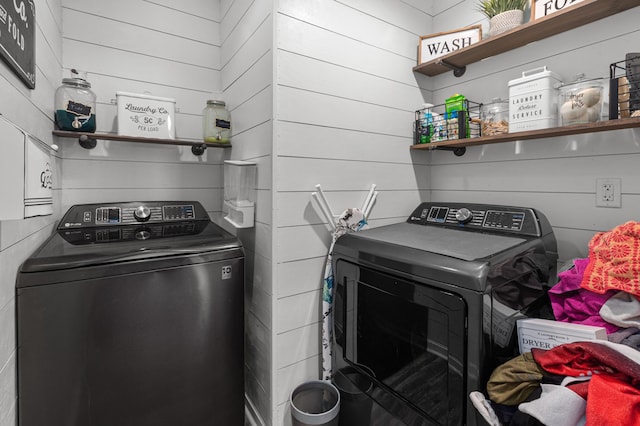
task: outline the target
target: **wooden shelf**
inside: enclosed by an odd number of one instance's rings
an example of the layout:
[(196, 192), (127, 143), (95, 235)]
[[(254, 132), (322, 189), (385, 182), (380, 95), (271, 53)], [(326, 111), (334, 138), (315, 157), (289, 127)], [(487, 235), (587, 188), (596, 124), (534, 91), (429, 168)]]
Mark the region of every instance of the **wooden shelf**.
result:
[(515, 141), (520, 140), (528, 140), (572, 135), (576, 134), (591, 133), (624, 129), (636, 128), (640, 127), (640, 118), (628, 118), (585, 124), (574, 125), (531, 131), (510, 133), (493, 136), (486, 136), (475, 138), (471, 138), (421, 144), (410, 146), (414, 150), (429, 150), (442, 149), (453, 150), (470, 146), (482, 145)]
[(116, 134), (78, 132), (58, 130), (53, 130), (52, 133), (55, 136), (78, 139), (79, 143), (85, 148), (90, 149), (94, 147), (97, 140), (109, 140), (125, 142), (144, 143), (174, 145), (191, 146), (194, 155), (201, 155), (206, 148), (231, 148), (231, 143), (214, 143), (199, 141), (194, 141), (175, 139), (149, 138), (142, 137), (115, 135)]
[[(483, 40), (470, 46), (414, 67), (413, 71), (430, 76), (434, 76), (452, 70), (464, 70), (466, 65), (474, 63), (486, 58), (506, 52), (525, 45), (569, 30), (624, 11), (635, 7), (640, 6), (640, 0), (585, 0), (580, 3), (542, 18), (534, 20), (501, 34)], [(462, 75), (459, 71), (455, 75)]]

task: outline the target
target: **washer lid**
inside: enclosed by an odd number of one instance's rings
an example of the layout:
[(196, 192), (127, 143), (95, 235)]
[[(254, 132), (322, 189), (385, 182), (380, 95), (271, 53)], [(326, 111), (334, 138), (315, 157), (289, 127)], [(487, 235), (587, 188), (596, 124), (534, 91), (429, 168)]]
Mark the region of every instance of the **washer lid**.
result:
[(471, 261), (486, 258), (528, 241), (524, 238), (465, 231), (449, 228), (430, 227), (404, 223), (400, 223), (361, 231), (356, 234), (359, 238), (388, 243), (447, 256), (467, 261)]
[(220, 257), (230, 257), (229, 250), (235, 256), (243, 256), (241, 244), (237, 238), (210, 221), (190, 221), (174, 223), (163, 223), (69, 229), (60, 229), (52, 235), (22, 264), (20, 272), (25, 273), (72, 269), (93, 266), (170, 257), (197, 255), (203, 253), (221, 252)]

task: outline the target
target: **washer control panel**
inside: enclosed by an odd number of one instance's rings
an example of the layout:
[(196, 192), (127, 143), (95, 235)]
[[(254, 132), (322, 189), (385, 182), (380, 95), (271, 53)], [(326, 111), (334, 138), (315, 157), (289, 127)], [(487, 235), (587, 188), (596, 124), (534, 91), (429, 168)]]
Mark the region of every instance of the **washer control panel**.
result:
[(537, 236), (541, 234), (537, 215), (535, 210), (530, 208), (479, 204), (443, 203), (422, 203), (410, 216), (407, 222), (425, 226), (445, 226), (477, 230), (513, 233)]
[(203, 220), (209, 220), (209, 216), (199, 202), (127, 202), (125, 203), (111, 203), (76, 205), (71, 208), (61, 220), (58, 229), (64, 229), (86, 227), (124, 225), (176, 222)]

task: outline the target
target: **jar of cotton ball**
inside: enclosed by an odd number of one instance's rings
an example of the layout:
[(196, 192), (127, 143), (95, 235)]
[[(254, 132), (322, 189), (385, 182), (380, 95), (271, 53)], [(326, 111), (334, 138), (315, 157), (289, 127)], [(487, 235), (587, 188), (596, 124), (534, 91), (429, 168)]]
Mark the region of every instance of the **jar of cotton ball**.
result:
[(605, 93), (605, 82), (603, 78), (586, 79), (584, 74), (579, 74), (573, 82), (559, 85), (559, 101), (558, 105), (560, 125), (562, 126), (576, 124), (583, 124), (602, 121), (606, 112), (608, 113), (608, 105)]

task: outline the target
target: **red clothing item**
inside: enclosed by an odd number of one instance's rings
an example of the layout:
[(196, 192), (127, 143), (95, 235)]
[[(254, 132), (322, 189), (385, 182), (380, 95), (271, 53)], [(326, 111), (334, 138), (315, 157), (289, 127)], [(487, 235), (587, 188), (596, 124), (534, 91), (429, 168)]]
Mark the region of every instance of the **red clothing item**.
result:
[(628, 384), (606, 375), (597, 375), (590, 380), (586, 410), (586, 426), (635, 426), (640, 425), (640, 390)]
[(578, 377), (599, 374), (606, 374), (618, 378), (631, 384), (636, 387), (640, 386), (640, 365), (613, 348), (604, 344), (586, 341), (563, 344), (548, 350), (532, 348), (532, 354), (535, 360), (542, 369), (550, 373), (566, 376)]
[(632, 359), (621, 353), (632, 349), (621, 345), (611, 343), (579, 342), (560, 345), (549, 350), (533, 348), (532, 353), (535, 360), (543, 370), (553, 374), (575, 377), (592, 376), (590, 381), (567, 386), (587, 400), (586, 413), (586, 426), (631, 426), (635, 425), (640, 426), (640, 372), (639, 355)]

